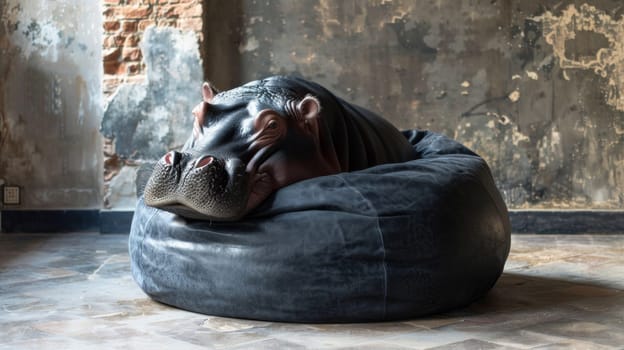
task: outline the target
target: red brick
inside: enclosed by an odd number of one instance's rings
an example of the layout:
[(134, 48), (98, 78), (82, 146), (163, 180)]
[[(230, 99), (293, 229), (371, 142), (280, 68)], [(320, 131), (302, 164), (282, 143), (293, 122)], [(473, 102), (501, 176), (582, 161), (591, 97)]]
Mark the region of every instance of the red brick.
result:
[(140, 40), (140, 36), (137, 34), (132, 34), (128, 35), (124, 43), (123, 44), (124, 47), (136, 47), (138, 44)]
[(105, 32), (112, 32), (117, 31), (120, 27), (120, 22), (118, 21), (104, 21), (103, 26)]
[(105, 38), (104, 43), (104, 47), (116, 47), (123, 46), (126, 39), (126, 36), (121, 34), (115, 34), (109, 36)]
[(157, 11), (157, 15), (158, 17), (167, 18), (178, 18), (179, 16), (180, 11), (179, 7), (174, 5), (175, 6), (160, 6)]
[(106, 19), (111, 19), (115, 17), (116, 11), (114, 7), (110, 7), (103, 10), (103, 17)]
[(178, 27), (178, 21), (174, 19), (166, 19), (168, 20), (163, 20), (158, 23), (158, 26), (161, 27), (172, 27), (174, 28)]
[(202, 28), (202, 19), (200, 18), (189, 18), (187, 19), (181, 20), (179, 21), (179, 25), (178, 27), (182, 30), (190, 30), (200, 32)]
[(127, 64), (122, 62), (121, 63), (117, 65), (117, 70), (113, 73), (112, 74), (120, 75), (122, 76), (127, 74), (126, 67)]
[(146, 28), (152, 26), (156, 24), (157, 23), (153, 20), (149, 19), (147, 20), (143, 20), (139, 21), (138, 26), (138, 30), (141, 31), (145, 31)]
[(122, 52), (121, 48), (110, 48), (103, 51), (103, 60), (104, 62), (113, 61), (118, 61), (119, 57), (121, 56)]
[(126, 6), (119, 9), (118, 17), (126, 19), (139, 19), (148, 17), (152, 12), (152, 6), (141, 5), (143, 6)]
[(201, 4), (192, 4), (190, 5), (186, 5), (179, 9), (178, 10), (179, 15), (184, 18), (195, 17), (201, 17), (202, 15), (202, 8)]
[(123, 21), (121, 24), (122, 33), (123, 32), (127, 33), (132, 32), (136, 32), (138, 28), (138, 21)]
[(123, 61), (138, 61), (142, 58), (142, 54), (140, 49), (137, 47), (133, 47), (135, 48), (124, 48), (121, 55)]
[(119, 69), (120, 67), (120, 63), (118, 62), (113, 61), (109, 61), (107, 62), (103, 62), (104, 75), (105, 74), (118, 74)]
[(122, 74), (133, 75), (138, 74), (141, 70), (141, 64), (139, 63), (132, 62), (130, 63), (122, 63), (119, 68), (118, 73), (118, 74)]
[(115, 44), (114, 46), (114, 38), (113, 40), (114, 35), (105, 35), (103, 41), (103, 48), (108, 48), (116, 46)]

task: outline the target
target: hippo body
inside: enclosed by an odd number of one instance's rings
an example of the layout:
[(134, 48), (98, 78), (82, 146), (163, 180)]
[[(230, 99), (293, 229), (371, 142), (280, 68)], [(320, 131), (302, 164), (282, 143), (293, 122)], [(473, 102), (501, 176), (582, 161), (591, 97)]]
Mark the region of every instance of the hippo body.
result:
[(170, 151), (156, 164), (144, 192), (145, 203), (189, 218), (226, 221), (240, 219), (255, 208), (279, 188), (309, 178), (363, 169), (380, 164), (403, 162), (414, 158), (413, 148), (402, 134), (388, 122), (371, 111), (347, 102), (315, 83), (294, 77), (275, 76), (249, 83), (234, 89), (218, 93), (206, 82), (203, 87), (203, 100), (193, 111), (195, 121), (192, 135), (180, 152)]

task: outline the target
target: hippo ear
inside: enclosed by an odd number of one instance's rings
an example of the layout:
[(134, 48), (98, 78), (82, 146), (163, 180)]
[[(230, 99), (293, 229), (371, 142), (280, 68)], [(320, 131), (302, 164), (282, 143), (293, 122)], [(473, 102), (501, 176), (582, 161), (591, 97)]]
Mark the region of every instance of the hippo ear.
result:
[(297, 119), (299, 120), (301, 127), (313, 137), (318, 140), (319, 136), (319, 119), (321, 107), (318, 99), (310, 95), (306, 95), (296, 106), (297, 112)]
[(219, 91), (208, 82), (204, 82), (202, 86), (202, 90), (203, 100), (208, 103), (210, 103), (214, 97), (218, 92)]
[(208, 102), (201, 102), (193, 108), (192, 113), (194, 117), (193, 132), (193, 137), (196, 139), (203, 134), (203, 127), (204, 123), (205, 115), (207, 111)]
[(300, 115), (304, 120), (308, 120), (316, 118), (319, 116), (321, 108), (319, 100), (317, 98), (310, 95), (305, 96), (297, 105), (297, 109), (298, 115)]

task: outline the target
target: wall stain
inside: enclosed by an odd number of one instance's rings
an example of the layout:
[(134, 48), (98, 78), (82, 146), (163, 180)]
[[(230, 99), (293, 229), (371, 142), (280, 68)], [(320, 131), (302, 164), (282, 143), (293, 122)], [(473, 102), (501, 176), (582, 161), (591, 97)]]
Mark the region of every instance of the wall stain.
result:
[[(0, 68), (2, 68), (0, 75), (3, 79), (0, 79), (0, 154), (4, 155), (5, 153), (4, 149), (6, 145), (10, 138), (10, 129), (8, 124), (8, 120), (5, 114), (5, 93), (4, 95), (5, 87), (5, 83), (8, 79), (9, 72), (11, 67), (12, 55), (3, 55), (3, 57), (0, 61)], [(5, 165), (3, 163), (0, 159), (0, 169)]]
[[(400, 128), (424, 128), (449, 135), (472, 147), (487, 160), (510, 208), (624, 209), (624, 70), (624, 23), (622, 5), (615, 1), (597, 1), (582, 5), (582, 1), (563, 0), (455, 1), (356, 1), (302, 0), (297, 2), (237, 0), (225, 3), (204, 2), (205, 49), (203, 53), (205, 78), (226, 89), (250, 80), (274, 74), (299, 75), (321, 83), (344, 98), (378, 112)], [(70, 70), (87, 65), (86, 53), (94, 47), (81, 30), (73, 7), (90, 5), (37, 1), (0, 0), (3, 11), (0, 26), (0, 80), (0, 170), (10, 182), (32, 173), (27, 183), (31, 190), (41, 188), (38, 198), (29, 198), (29, 203), (53, 208), (50, 201), (91, 205), (99, 186), (91, 144), (98, 138), (92, 120), (100, 116), (90, 106), (97, 102), (98, 86), (92, 80), (78, 81)], [(126, 165), (156, 159), (165, 148), (174, 148), (186, 137), (187, 127), (170, 127), (189, 123), (188, 112), (199, 98), (194, 79), (202, 80), (200, 67), (191, 79), (178, 78), (190, 88), (172, 91), (166, 81), (150, 91), (152, 102), (139, 103), (116, 117), (110, 128), (117, 133), (105, 151), (110, 158), (106, 165), (106, 204), (119, 209), (133, 204), (136, 167)], [(151, 81), (163, 79), (171, 61), (154, 58)], [(36, 124), (51, 130), (42, 141), (29, 137)], [(25, 65), (46, 69), (30, 84)], [(80, 65), (62, 65), (58, 60), (79, 54)], [(19, 112), (5, 108), (16, 101), (21, 105)], [(126, 90), (128, 97), (140, 97), (136, 90)], [(192, 66), (183, 60), (177, 66), (184, 70)], [(22, 69), (7, 78), (7, 68)], [(21, 64), (22, 56), (38, 60)], [(152, 101), (175, 107), (172, 111)], [(127, 125), (132, 135), (122, 135)], [(185, 53), (197, 48), (185, 45)]]
[(489, 111), (479, 115), (475, 114), (459, 123), (455, 129), (454, 138), (476, 151), (487, 161), (491, 168), (497, 181), (497, 184), (507, 203), (517, 204), (531, 202), (533, 190), (531, 181), (532, 165), (530, 150), (531, 143), (530, 138), (518, 129), (518, 125), (513, 122), (509, 116), (495, 112)]
[(95, 60), (62, 41), (64, 32), (76, 33), (72, 43), (82, 43), (99, 57), (99, 25), (101, 18), (96, 4), (86, 2), (73, 4), (40, 0), (21, 1), (15, 0), (0, 1), (0, 149), (0, 177), (9, 183), (21, 186), (24, 190), (20, 209), (47, 209), (100, 208), (101, 169), (101, 158), (98, 152), (100, 139), (97, 135), (97, 124), (101, 115), (100, 94), (101, 77), (99, 60)]
[[(225, 33), (212, 44), (214, 49), (203, 53), (206, 79), (227, 82), (219, 87), (229, 88), (251, 80), (274, 74), (298, 75), (319, 82), (340, 96), (383, 115), (401, 129), (415, 128), (428, 129), (455, 137), (471, 146), (489, 162), (496, 180), (510, 208), (624, 208), (623, 146), (624, 114), (609, 104), (602, 90), (608, 91), (608, 82), (622, 76), (613, 48), (620, 45), (601, 32), (584, 30), (577, 22), (572, 40), (556, 32), (560, 22), (587, 17), (589, 12), (604, 12), (611, 28), (621, 24), (621, 5), (611, 1), (596, 1), (596, 10), (581, 6), (582, 1), (534, 0), (516, 0), (502, 1), (478, 0), (459, 2), (452, 0), (419, 1), (397, 0), (358, 1), (302, 0), (298, 2), (237, 0), (228, 16), (211, 6), (204, 19), (213, 31), (225, 28), (238, 28), (234, 39)], [(586, 57), (595, 57), (594, 52), (600, 52), (607, 74), (606, 78), (597, 75)], [(571, 2), (579, 16), (565, 17)], [(614, 90), (610, 99), (614, 105), (618, 96)], [(586, 68), (576, 68), (570, 62), (577, 61)], [(562, 46), (559, 52), (547, 40)]]
[[(542, 23), (543, 33), (546, 42), (552, 46), (554, 54), (558, 58), (559, 66), (564, 69), (575, 69), (590, 70), (606, 80), (604, 95), (607, 104), (619, 111), (624, 111), (624, 82), (621, 78), (624, 74), (624, 19), (615, 20), (605, 12), (588, 4), (583, 4), (578, 8), (573, 4), (562, 11), (560, 16), (555, 16), (549, 10), (540, 16), (534, 18), (534, 20)], [(608, 43), (608, 47), (601, 47), (596, 50), (593, 55), (586, 54), (576, 57), (568, 52), (566, 44), (584, 32), (596, 33), (605, 38)]]
[(405, 17), (400, 18), (393, 18), (392, 22), (387, 25), (394, 30), (397, 36), (398, 41), (403, 48), (417, 52), (426, 57), (427, 60), (434, 60), (437, 53), (437, 49), (431, 47), (426, 44), (424, 40), (425, 36), (429, 33), (430, 25), (424, 22), (416, 23), (411, 28), (407, 29), (406, 26), (409, 20)]
[(538, 48), (537, 43), (541, 37), (542, 33), (542, 29), (538, 22), (532, 19), (525, 19), (522, 31), (518, 26), (514, 26), (511, 34), (513, 38), (519, 33), (523, 43), (523, 44), (517, 55), (522, 61), (521, 69), (524, 69), (529, 63), (533, 61), (535, 57), (535, 53)]

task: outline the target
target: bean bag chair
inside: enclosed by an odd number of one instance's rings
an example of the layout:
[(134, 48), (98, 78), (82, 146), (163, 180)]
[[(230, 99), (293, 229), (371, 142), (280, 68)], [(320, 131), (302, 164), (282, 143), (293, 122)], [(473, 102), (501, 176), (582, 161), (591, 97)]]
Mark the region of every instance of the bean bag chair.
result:
[(485, 294), (495, 283), (501, 274), (510, 248), (510, 226), (507, 210), (484, 160), (457, 142), (436, 133), (415, 130), (403, 132), (416, 150), (417, 158), (408, 162), (381, 165), (359, 171), (314, 178), (282, 188), (244, 220), (235, 222), (216, 222), (189, 220), (168, 212), (146, 206), (140, 199), (134, 215), (129, 242), (133, 278), (152, 299), (190, 311), (220, 316), (288, 322), (357, 322), (408, 319), (468, 305)]

